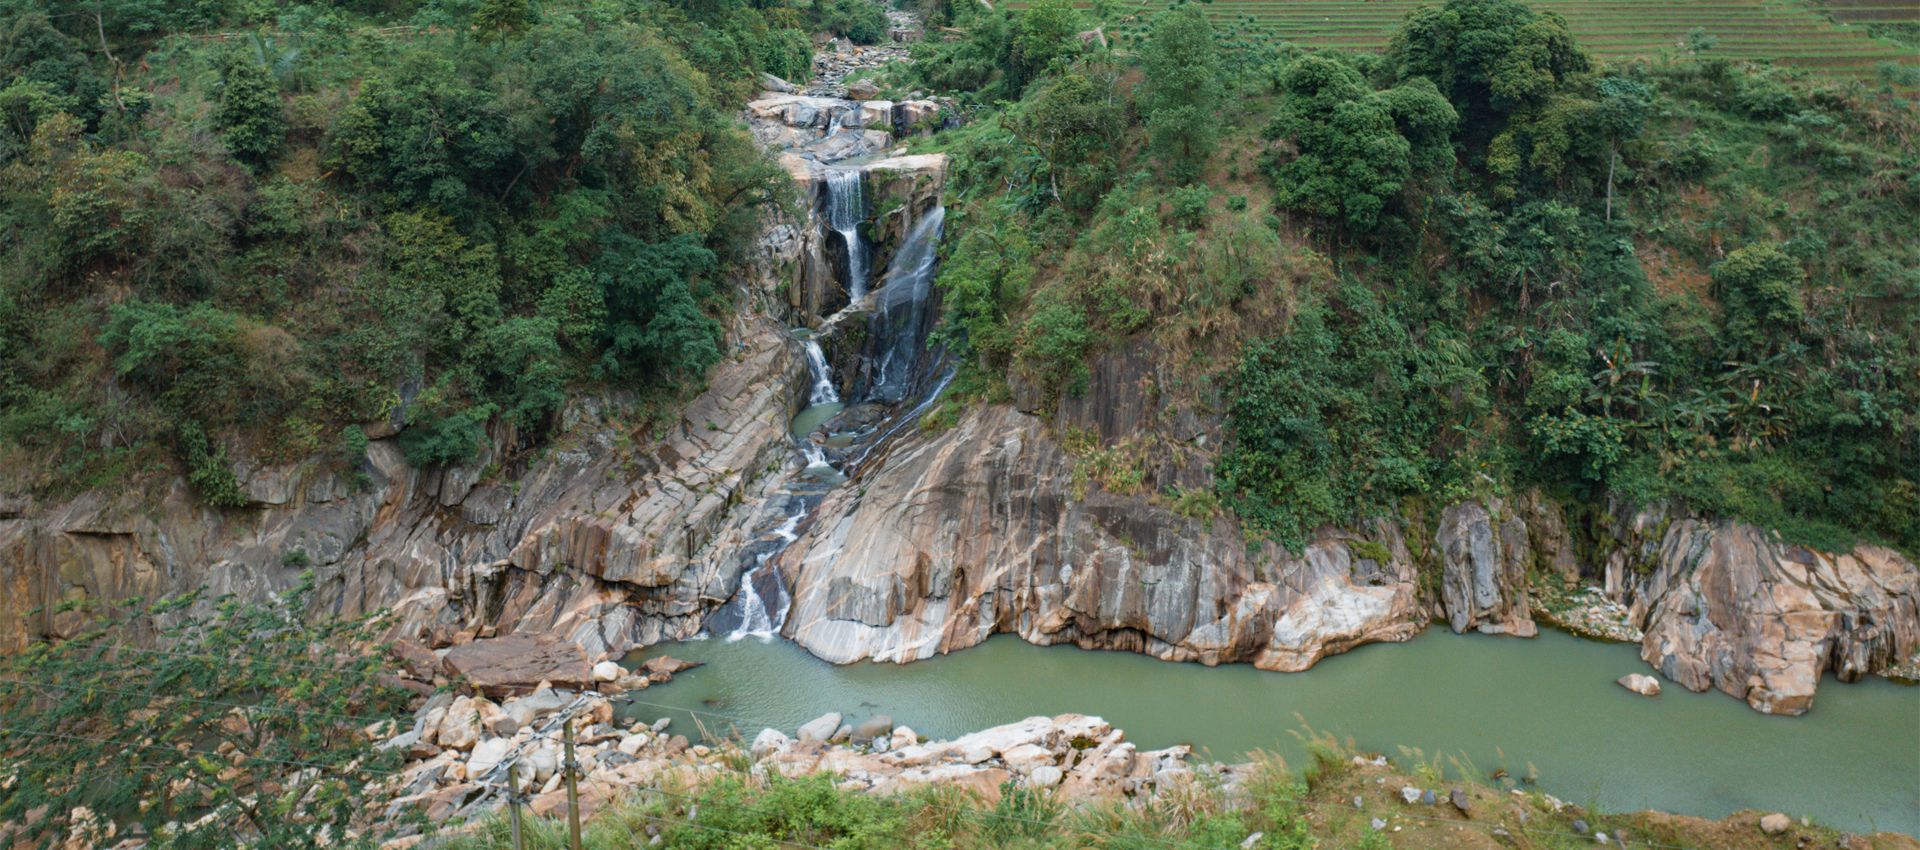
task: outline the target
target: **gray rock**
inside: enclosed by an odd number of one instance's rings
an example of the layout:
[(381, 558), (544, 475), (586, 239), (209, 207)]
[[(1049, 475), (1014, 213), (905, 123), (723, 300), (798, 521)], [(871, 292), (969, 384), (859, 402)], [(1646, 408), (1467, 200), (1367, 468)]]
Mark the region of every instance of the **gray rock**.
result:
[(1572, 821), (1571, 825), (1576, 833), (1584, 835), (1589, 831), (1589, 824), (1583, 819), (1577, 818)]
[(1426, 805), (1437, 805), (1438, 801), (1438, 795), (1431, 789), (1422, 790), (1421, 797), (1421, 802)]
[(872, 716), (854, 726), (852, 730), (852, 740), (856, 743), (865, 743), (888, 736), (894, 727), (890, 716), (882, 714)]
[(760, 84), (764, 90), (788, 94), (796, 93), (799, 89), (791, 83), (777, 76), (763, 72), (760, 76)]
[(842, 721), (842, 715), (838, 712), (830, 712), (802, 725), (798, 728), (796, 738), (803, 743), (814, 741), (827, 741), (833, 736), (840, 726)]
[(1385, 829), (1387, 825), (1387, 821), (1381, 818), (1375, 817), (1370, 820), (1370, 826), (1375, 831), (1381, 831)]
[(1470, 813), (1471, 804), (1470, 799), (1463, 789), (1457, 787), (1450, 790), (1450, 800), (1453, 806), (1464, 814)]
[(1412, 786), (1403, 786), (1400, 792), (1403, 801), (1408, 804), (1412, 804), (1420, 800), (1421, 796), (1421, 790)]

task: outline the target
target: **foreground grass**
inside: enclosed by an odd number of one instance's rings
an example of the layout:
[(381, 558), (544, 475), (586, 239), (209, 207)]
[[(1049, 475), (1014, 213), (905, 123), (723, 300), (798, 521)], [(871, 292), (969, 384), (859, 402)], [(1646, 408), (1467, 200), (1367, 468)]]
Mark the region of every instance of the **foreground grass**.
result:
[[(1411, 769), (1355, 761), (1353, 749), (1320, 739), (1310, 768), (1297, 775), (1278, 757), (1263, 757), (1234, 785), (1204, 779), (1187, 791), (1164, 793), (1149, 803), (1065, 801), (1008, 785), (985, 797), (954, 787), (929, 787), (890, 797), (840, 789), (829, 774), (790, 779), (735, 771), (701, 788), (665, 787), (649, 790), (594, 814), (584, 826), (583, 847), (592, 850), (644, 847), (726, 850), (789, 848), (971, 850), (984, 847), (1018, 850), (1306, 850), (1310, 848), (1410, 848), (1554, 850), (1579, 847), (1745, 849), (1818, 847), (1882, 850), (1920, 848), (1920, 844), (1900, 835), (1848, 836), (1822, 827), (1795, 825), (1782, 835), (1766, 836), (1757, 826), (1760, 813), (1748, 812), (1717, 821), (1647, 812), (1612, 816), (1559, 802), (1544, 794), (1443, 779), (1439, 761), (1408, 753)], [(466, 834), (441, 839), (427, 846), (457, 850), (513, 848), (509, 820), (495, 815)], [(525, 846), (531, 850), (559, 850), (568, 846), (565, 820), (526, 819)], [(1440, 805), (1405, 805), (1398, 792), (1404, 785), (1440, 789)], [(1445, 799), (1457, 787), (1469, 803), (1464, 813)]]

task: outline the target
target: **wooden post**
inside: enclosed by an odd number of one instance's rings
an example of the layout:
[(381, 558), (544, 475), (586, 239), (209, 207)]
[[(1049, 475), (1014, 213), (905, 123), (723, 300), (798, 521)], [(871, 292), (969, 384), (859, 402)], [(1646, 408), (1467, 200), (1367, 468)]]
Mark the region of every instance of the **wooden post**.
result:
[(515, 769), (516, 765), (510, 763), (507, 772), (508, 801), (514, 850), (524, 850), (522, 827), (522, 817), (520, 809), (520, 793)]
[(570, 844), (571, 850), (581, 850), (581, 836), (580, 813), (577, 783), (577, 764), (575, 756), (573, 717), (569, 715), (563, 725), (565, 783), (567, 790)]

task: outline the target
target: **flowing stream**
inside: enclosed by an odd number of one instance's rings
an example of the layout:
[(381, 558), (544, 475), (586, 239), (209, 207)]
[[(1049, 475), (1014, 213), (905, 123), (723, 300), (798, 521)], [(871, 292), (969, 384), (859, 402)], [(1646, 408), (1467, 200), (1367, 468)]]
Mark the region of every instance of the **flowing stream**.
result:
[[(1461, 759), (1482, 777), (1502, 765), (1517, 778), (1537, 768), (1539, 788), (1571, 802), (1615, 811), (1651, 808), (1716, 818), (1747, 807), (1810, 816), (1838, 827), (1920, 833), (1920, 690), (1875, 678), (1852, 684), (1824, 681), (1811, 713), (1798, 718), (1762, 715), (1723, 693), (1692, 694), (1672, 684), (1656, 699), (1631, 694), (1613, 682), (1624, 673), (1645, 671), (1634, 646), (1587, 641), (1549, 630), (1532, 640), (1451, 633), (1439, 626), (1408, 643), (1371, 645), (1324, 660), (1306, 673), (1272, 673), (1241, 664), (1216, 667), (1161, 661), (1139, 654), (1034, 646), (1004, 634), (965, 651), (909, 664), (830, 665), (787, 641), (733, 645), (711, 640), (664, 645), (648, 651), (708, 663), (645, 695), (689, 727), (695, 710), (708, 729), (737, 730), (749, 739), (763, 726), (788, 731), (827, 711), (847, 712), (853, 721), (882, 713), (926, 736), (948, 737), (1031, 716), (1073, 712), (1099, 715), (1121, 728), (1143, 749), (1188, 743), (1218, 759), (1237, 760), (1260, 748), (1281, 755), (1298, 768), (1308, 762), (1294, 731), (1304, 722), (1410, 765), (1398, 746)], [(663, 712), (646, 706), (648, 720)]]

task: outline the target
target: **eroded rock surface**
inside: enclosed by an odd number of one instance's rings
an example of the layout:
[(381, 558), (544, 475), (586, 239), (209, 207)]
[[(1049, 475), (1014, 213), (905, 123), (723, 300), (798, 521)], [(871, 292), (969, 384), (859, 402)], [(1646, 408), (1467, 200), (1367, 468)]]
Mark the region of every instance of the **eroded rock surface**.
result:
[(1366, 551), (1389, 553), (1382, 562), (1355, 552), (1355, 538), (1330, 533), (1295, 558), (1273, 543), (1249, 548), (1237, 528), (1222, 520), (1214, 528), (1137, 499), (1097, 493), (1074, 499), (1071, 461), (1037, 419), (1005, 406), (972, 409), (948, 433), (902, 443), (873, 474), (827, 498), (807, 533), (781, 557), (795, 600), (784, 632), (823, 659), (843, 663), (865, 658), (908, 662), (976, 644), (995, 632), (1013, 632), (1034, 643), (1121, 649), (1207, 664), (1248, 660), (1268, 669), (1303, 670), (1324, 655), (1370, 641), (1406, 639), (1419, 631), (1412, 560), (1391, 530)]

